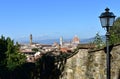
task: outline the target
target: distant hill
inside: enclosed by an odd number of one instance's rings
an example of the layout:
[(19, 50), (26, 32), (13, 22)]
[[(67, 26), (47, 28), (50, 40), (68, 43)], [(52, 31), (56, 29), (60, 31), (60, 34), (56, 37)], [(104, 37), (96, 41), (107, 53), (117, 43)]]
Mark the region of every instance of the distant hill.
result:
[[(95, 39), (95, 37), (91, 37), (93, 38), (83, 39), (79, 42), (84, 43), (89, 43), (94, 41)], [(105, 39), (106, 37), (102, 35), (101, 37), (104, 42), (105, 42)]]
[[(47, 44), (53, 44), (55, 42), (59, 43), (59, 39), (57, 38), (53, 39), (49, 39), (37, 40), (39, 39), (33, 40), (34, 43)], [(28, 44), (29, 42), (29, 40), (23, 39), (17, 39), (19, 40), (15, 40), (18, 42), (24, 44), (22, 43)], [(64, 42), (70, 42), (70, 39), (64, 39)]]
[[(55, 42), (59, 43), (59, 38), (55, 38), (51, 39), (53, 38), (50, 38), (46, 39), (48, 38), (44, 39), (34, 38), (33, 42), (35, 43), (46, 44), (53, 44)], [(23, 43), (28, 44), (29, 43), (29, 39), (25, 37), (26, 38), (22, 38), (16, 39), (14, 40), (16, 41), (23, 44)], [(80, 43), (84, 44), (85, 43), (89, 43), (94, 41), (94, 37), (86, 39), (80, 39)], [(64, 42), (69, 42), (73, 39), (71, 38), (67, 39), (63, 39)], [(105, 40), (105, 36), (101, 36), (103, 40), (104, 42)]]

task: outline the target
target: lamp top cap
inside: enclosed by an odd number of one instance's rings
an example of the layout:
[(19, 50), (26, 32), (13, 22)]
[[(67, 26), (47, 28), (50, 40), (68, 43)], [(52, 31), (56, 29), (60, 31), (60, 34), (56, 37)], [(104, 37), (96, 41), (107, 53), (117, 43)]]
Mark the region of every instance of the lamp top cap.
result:
[(109, 12), (110, 9), (108, 7), (104, 10), (107, 12)]
[(101, 16), (100, 14), (99, 18), (112, 17), (117, 17), (112, 13), (114, 12), (109, 12), (109, 10), (111, 9), (107, 8), (106, 7), (105, 12), (101, 13)]

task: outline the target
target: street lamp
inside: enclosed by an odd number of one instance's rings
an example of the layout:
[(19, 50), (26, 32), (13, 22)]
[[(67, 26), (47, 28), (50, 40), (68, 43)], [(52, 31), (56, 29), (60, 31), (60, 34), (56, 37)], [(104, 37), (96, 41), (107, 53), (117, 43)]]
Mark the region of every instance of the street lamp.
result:
[(107, 62), (107, 79), (110, 79), (110, 68), (111, 70), (110, 63), (110, 57), (109, 44), (109, 39), (110, 33), (109, 32), (110, 26), (111, 28), (115, 20), (115, 15), (111, 12), (109, 12), (109, 8), (107, 8), (106, 7), (105, 12), (101, 13), (101, 15), (99, 16), (101, 23), (102, 27), (107, 29), (105, 30), (107, 31), (106, 34), (106, 48), (107, 54), (106, 58)]

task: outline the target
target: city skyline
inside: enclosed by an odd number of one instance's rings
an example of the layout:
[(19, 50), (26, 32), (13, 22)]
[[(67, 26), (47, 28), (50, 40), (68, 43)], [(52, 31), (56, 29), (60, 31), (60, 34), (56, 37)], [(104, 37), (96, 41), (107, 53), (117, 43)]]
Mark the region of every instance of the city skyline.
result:
[(95, 0), (91, 1), (83, 0), (85, 1), (73, 0), (75, 1), (71, 0), (37, 0), (33, 1), (33, 0), (10, 0), (3, 0), (5, 1), (0, 1), (0, 27), (1, 27), (0, 31), (0, 35), (8, 36), (14, 39), (16, 38), (27, 37), (31, 34), (36, 37), (43, 37), (58, 38), (62, 36), (65, 38), (70, 38), (74, 36), (74, 35), (78, 35), (80, 39), (81, 38), (90, 38), (95, 36), (98, 31), (100, 34), (101, 35), (105, 35), (105, 30), (101, 27), (99, 19), (100, 14), (103, 12), (106, 7), (110, 8), (110, 12), (111, 10), (118, 18), (120, 10), (118, 6), (119, 6), (120, 1), (99, 1)]

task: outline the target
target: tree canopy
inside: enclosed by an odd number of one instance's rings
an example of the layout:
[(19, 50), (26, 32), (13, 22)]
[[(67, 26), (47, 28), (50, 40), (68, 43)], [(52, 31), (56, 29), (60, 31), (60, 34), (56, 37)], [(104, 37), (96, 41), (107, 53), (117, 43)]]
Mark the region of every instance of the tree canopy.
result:
[(12, 69), (13, 69), (18, 66), (19, 66), (25, 62), (25, 56), (21, 54), (20, 54), (19, 50), (19, 46), (17, 44), (15, 45), (13, 40), (10, 40), (12, 39), (8, 37), (6, 38), (3, 36), (1, 36), (0, 41), (0, 66), (4, 66), (11, 70)]
[(93, 44), (97, 45), (96, 46), (96, 48), (100, 48), (105, 45), (104, 44), (104, 43), (101, 36), (100, 36), (98, 32), (94, 38)]
[(113, 25), (114, 26), (110, 28), (110, 35), (111, 33), (110, 38), (110, 44), (115, 44), (120, 43), (120, 17), (118, 17), (115, 21)]

